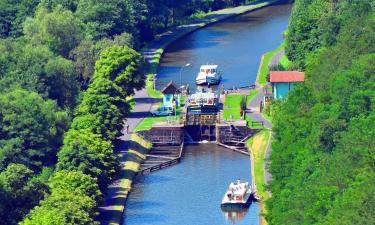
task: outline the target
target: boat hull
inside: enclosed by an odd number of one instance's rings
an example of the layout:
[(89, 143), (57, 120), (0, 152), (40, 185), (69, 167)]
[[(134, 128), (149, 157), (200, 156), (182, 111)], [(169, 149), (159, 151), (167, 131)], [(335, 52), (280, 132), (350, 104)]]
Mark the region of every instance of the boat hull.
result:
[(199, 85), (206, 85), (210, 84), (211, 85), (215, 85), (219, 84), (221, 80), (219, 79), (211, 79), (205, 78), (207, 79), (196, 79), (196, 84)]
[(249, 208), (251, 204), (251, 202), (249, 199), (248, 202), (244, 203), (223, 203), (222, 202), (221, 207), (223, 210), (228, 209), (236, 209)]

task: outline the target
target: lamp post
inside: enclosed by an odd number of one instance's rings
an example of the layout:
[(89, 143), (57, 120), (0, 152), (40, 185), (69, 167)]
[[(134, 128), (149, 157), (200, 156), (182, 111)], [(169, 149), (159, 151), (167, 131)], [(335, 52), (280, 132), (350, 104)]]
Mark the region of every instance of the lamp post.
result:
[[(178, 88), (180, 92), (182, 92), (181, 88), (182, 84), (182, 71), (184, 67), (186, 67), (190, 66), (190, 63), (186, 63), (188, 64), (183, 65), (180, 70), (179, 76), (180, 80), (179, 88)], [(176, 103), (175, 112), (175, 116), (177, 120), (177, 111), (176, 113), (177, 109), (177, 105)], [(180, 101), (180, 99), (177, 100)]]
[(180, 79), (179, 90), (182, 84), (182, 71), (184, 67), (186, 67), (190, 66), (190, 63), (188, 63), (186, 64), (181, 67), (179, 75)]

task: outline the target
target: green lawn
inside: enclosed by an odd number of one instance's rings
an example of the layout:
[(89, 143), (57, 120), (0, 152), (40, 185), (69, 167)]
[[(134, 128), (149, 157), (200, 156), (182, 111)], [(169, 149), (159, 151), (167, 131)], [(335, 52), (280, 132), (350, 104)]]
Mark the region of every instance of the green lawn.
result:
[(289, 68), (289, 67), (291, 63), (291, 62), (287, 57), (286, 55), (283, 55), (280, 60), (279, 63), (285, 68)]
[(240, 105), (242, 98), (246, 97), (246, 95), (242, 94), (230, 94), (225, 97), (223, 113), (223, 119), (230, 119), (232, 115), (232, 119), (239, 119), (241, 118), (240, 113), (241, 109)]
[(268, 69), (268, 65), (270, 61), (271, 58), (278, 52), (285, 47), (285, 42), (284, 42), (274, 50), (268, 52), (263, 55), (263, 58), (258, 75), (258, 83), (262, 86), (264, 86), (267, 82), (266, 77), (267, 79)]
[(174, 115), (167, 117), (169, 116), (154, 116), (150, 115), (144, 118), (137, 126), (134, 130), (135, 132), (143, 130), (147, 130), (151, 129), (153, 124), (156, 122), (171, 120), (177, 120), (180, 118), (181, 110), (182, 109), (177, 109), (177, 114), (176, 116)]
[(161, 48), (157, 49), (153, 59), (152, 59), (151, 63), (151, 67), (147, 76), (146, 83), (146, 89), (150, 97), (156, 98), (160, 98), (162, 97), (162, 93), (158, 90), (155, 90), (154, 87), (154, 82), (153, 80), (157, 71), (160, 59), (164, 50), (162, 49), (164, 48)]

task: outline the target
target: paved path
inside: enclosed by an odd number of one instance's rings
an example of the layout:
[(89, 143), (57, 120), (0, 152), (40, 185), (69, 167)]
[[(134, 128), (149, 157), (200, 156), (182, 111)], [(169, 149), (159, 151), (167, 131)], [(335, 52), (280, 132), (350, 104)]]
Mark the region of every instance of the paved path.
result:
[(280, 60), (281, 59), (284, 54), (285, 56), (285, 50), (284, 48), (282, 49), (273, 56), (270, 60), (268, 65), (269, 69), (271, 67), (279, 64)]
[(260, 112), (260, 104), (263, 99), (264, 93), (263, 95), (263, 90), (258, 88), (260, 90), (250, 103), (248, 108), (250, 109), (250, 112), (247, 113), (247, 116), (249, 116), (254, 119), (254, 120), (259, 122), (263, 122), (265, 127), (269, 129), (272, 129), (272, 123), (263, 117), (261, 113)]
[(268, 184), (271, 179), (271, 175), (268, 171), (269, 163), (268, 159), (270, 154), (271, 149), (272, 137), (272, 123), (263, 117), (259, 110), (260, 103), (263, 99), (263, 95), (264, 96), (262, 88), (261, 87), (258, 93), (249, 104), (250, 112), (247, 113), (247, 117), (248, 115), (256, 121), (265, 123), (264, 124), (265, 128), (271, 130), (271, 134), (267, 147), (265, 154), (265, 183)]
[[(126, 174), (123, 170), (119, 178), (119, 179), (109, 186), (106, 194), (105, 195), (105, 205), (99, 208), (100, 215), (98, 218), (101, 224), (119, 224), (122, 217), (127, 195), (129, 190), (121, 185), (120, 180), (125, 179)], [(147, 116), (155, 99), (150, 98), (147, 93), (146, 88), (136, 92), (134, 97), (136, 104), (129, 117), (126, 122), (129, 124), (129, 133), (126, 133), (125, 126), (122, 132), (122, 136), (119, 137), (120, 142), (116, 148), (115, 153), (119, 155), (121, 164), (123, 167), (127, 159), (127, 153), (128, 147), (132, 132), (141, 120), (146, 116)]]

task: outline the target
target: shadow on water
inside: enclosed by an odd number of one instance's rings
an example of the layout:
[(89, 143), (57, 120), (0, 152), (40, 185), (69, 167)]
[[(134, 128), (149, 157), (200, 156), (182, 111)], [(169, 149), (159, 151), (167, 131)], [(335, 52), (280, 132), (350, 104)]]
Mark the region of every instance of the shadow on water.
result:
[[(137, 177), (136, 181), (139, 182), (145, 182), (145, 181), (149, 184), (159, 184), (168, 182), (172, 182), (177, 180), (177, 178), (170, 177), (166, 176), (162, 176), (157, 174), (154, 174), (152, 177), (142, 176)], [(146, 180), (147, 178), (147, 182)]]

